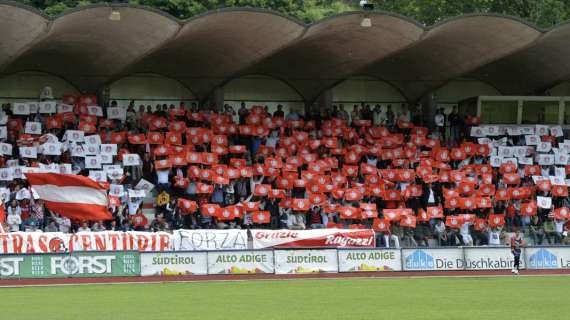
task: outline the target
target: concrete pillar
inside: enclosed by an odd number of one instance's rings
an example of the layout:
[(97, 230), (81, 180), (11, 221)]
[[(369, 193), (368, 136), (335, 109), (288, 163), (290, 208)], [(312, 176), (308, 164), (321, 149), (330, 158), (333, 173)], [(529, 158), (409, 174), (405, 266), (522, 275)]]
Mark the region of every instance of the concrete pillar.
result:
[(332, 110), (333, 94), (332, 89), (328, 89), (324, 91), (323, 91), (316, 100), (314, 104), (315, 107), (321, 112), (327, 108)]
[(110, 97), (110, 88), (109, 86), (105, 86), (96, 91), (97, 101), (98, 105), (102, 107), (107, 107), (111, 104)]
[(428, 93), (423, 97), (421, 99), (423, 117), (423, 121), (424, 125), (431, 129), (435, 127), (434, 119), (437, 109), (437, 104), (432, 93)]
[(216, 87), (210, 94), (207, 99), (205, 108), (210, 109), (214, 111), (218, 110), (222, 110), (224, 103), (224, 92), (223, 87)]

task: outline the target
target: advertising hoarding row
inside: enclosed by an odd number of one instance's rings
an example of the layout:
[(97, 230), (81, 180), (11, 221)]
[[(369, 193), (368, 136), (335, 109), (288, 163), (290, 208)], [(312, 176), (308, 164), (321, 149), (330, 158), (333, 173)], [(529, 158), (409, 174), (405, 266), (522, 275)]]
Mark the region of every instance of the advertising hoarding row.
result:
[[(82, 277), (145, 276), (238, 274), (293, 274), (355, 272), (414, 271), (485, 270), (508, 270), (513, 268), (513, 257), (508, 247), (492, 247), (484, 248), (466, 247), (464, 248), (440, 248), (394, 249), (373, 248), (351, 249), (285, 249), (194, 251), (166, 252), (82, 252), (47, 254), (12, 254), (0, 255), (0, 279)], [(560, 247), (529, 247), (524, 249), (521, 261), (521, 269), (570, 269), (570, 248)]]

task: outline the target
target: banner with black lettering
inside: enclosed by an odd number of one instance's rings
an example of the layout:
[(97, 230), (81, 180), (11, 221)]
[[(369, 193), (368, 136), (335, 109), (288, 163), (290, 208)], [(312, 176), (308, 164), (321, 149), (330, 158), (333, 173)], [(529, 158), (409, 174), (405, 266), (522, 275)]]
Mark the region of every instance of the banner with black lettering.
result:
[(248, 244), (247, 231), (245, 230), (237, 230), (233, 229), (229, 230), (217, 230), (213, 229), (195, 230), (188, 230), (183, 229), (179, 230), (174, 230), (172, 237), (172, 250), (177, 251), (203, 251), (226, 250), (243, 250), (248, 249), (247, 244)]
[[(512, 269), (514, 266), (514, 258), (511, 252), (511, 249), (507, 247), (497, 248), (476, 248), (468, 247), (464, 248), (465, 260), (465, 264), (464, 266), (466, 270), (497, 270), (504, 269), (502, 270)], [(525, 253), (523, 249), (520, 261), (520, 269), (526, 269), (525, 260)]]

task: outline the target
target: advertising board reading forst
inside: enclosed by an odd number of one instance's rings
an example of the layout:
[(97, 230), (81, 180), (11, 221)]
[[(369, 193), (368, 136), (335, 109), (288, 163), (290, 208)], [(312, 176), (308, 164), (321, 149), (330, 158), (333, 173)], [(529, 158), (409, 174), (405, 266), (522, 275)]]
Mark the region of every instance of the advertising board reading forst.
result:
[(11, 278), (46, 278), (69, 277), (102, 277), (125, 276), (140, 276), (140, 258), (138, 252), (78, 252), (71, 254), (52, 254), (30, 255), (16, 255), (0, 256), (0, 276), (2, 279)]

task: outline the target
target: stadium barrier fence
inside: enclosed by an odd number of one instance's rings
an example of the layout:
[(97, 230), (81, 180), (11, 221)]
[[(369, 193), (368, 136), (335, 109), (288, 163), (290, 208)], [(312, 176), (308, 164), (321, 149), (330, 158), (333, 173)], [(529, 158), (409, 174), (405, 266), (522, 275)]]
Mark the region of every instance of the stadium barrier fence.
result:
[[(206, 251), (148, 252), (126, 251), (83, 252), (47, 254), (10, 254), (0, 255), (0, 279), (54, 278), (177, 275), (252, 274), (292, 274), (315, 273), (406, 271), (488, 270), (507, 270), (513, 268), (513, 257), (508, 247), (449, 247), (447, 248), (363, 248), (354, 249), (314, 248)], [(570, 248), (566, 247), (524, 247), (521, 262), (521, 269), (570, 269)]]

